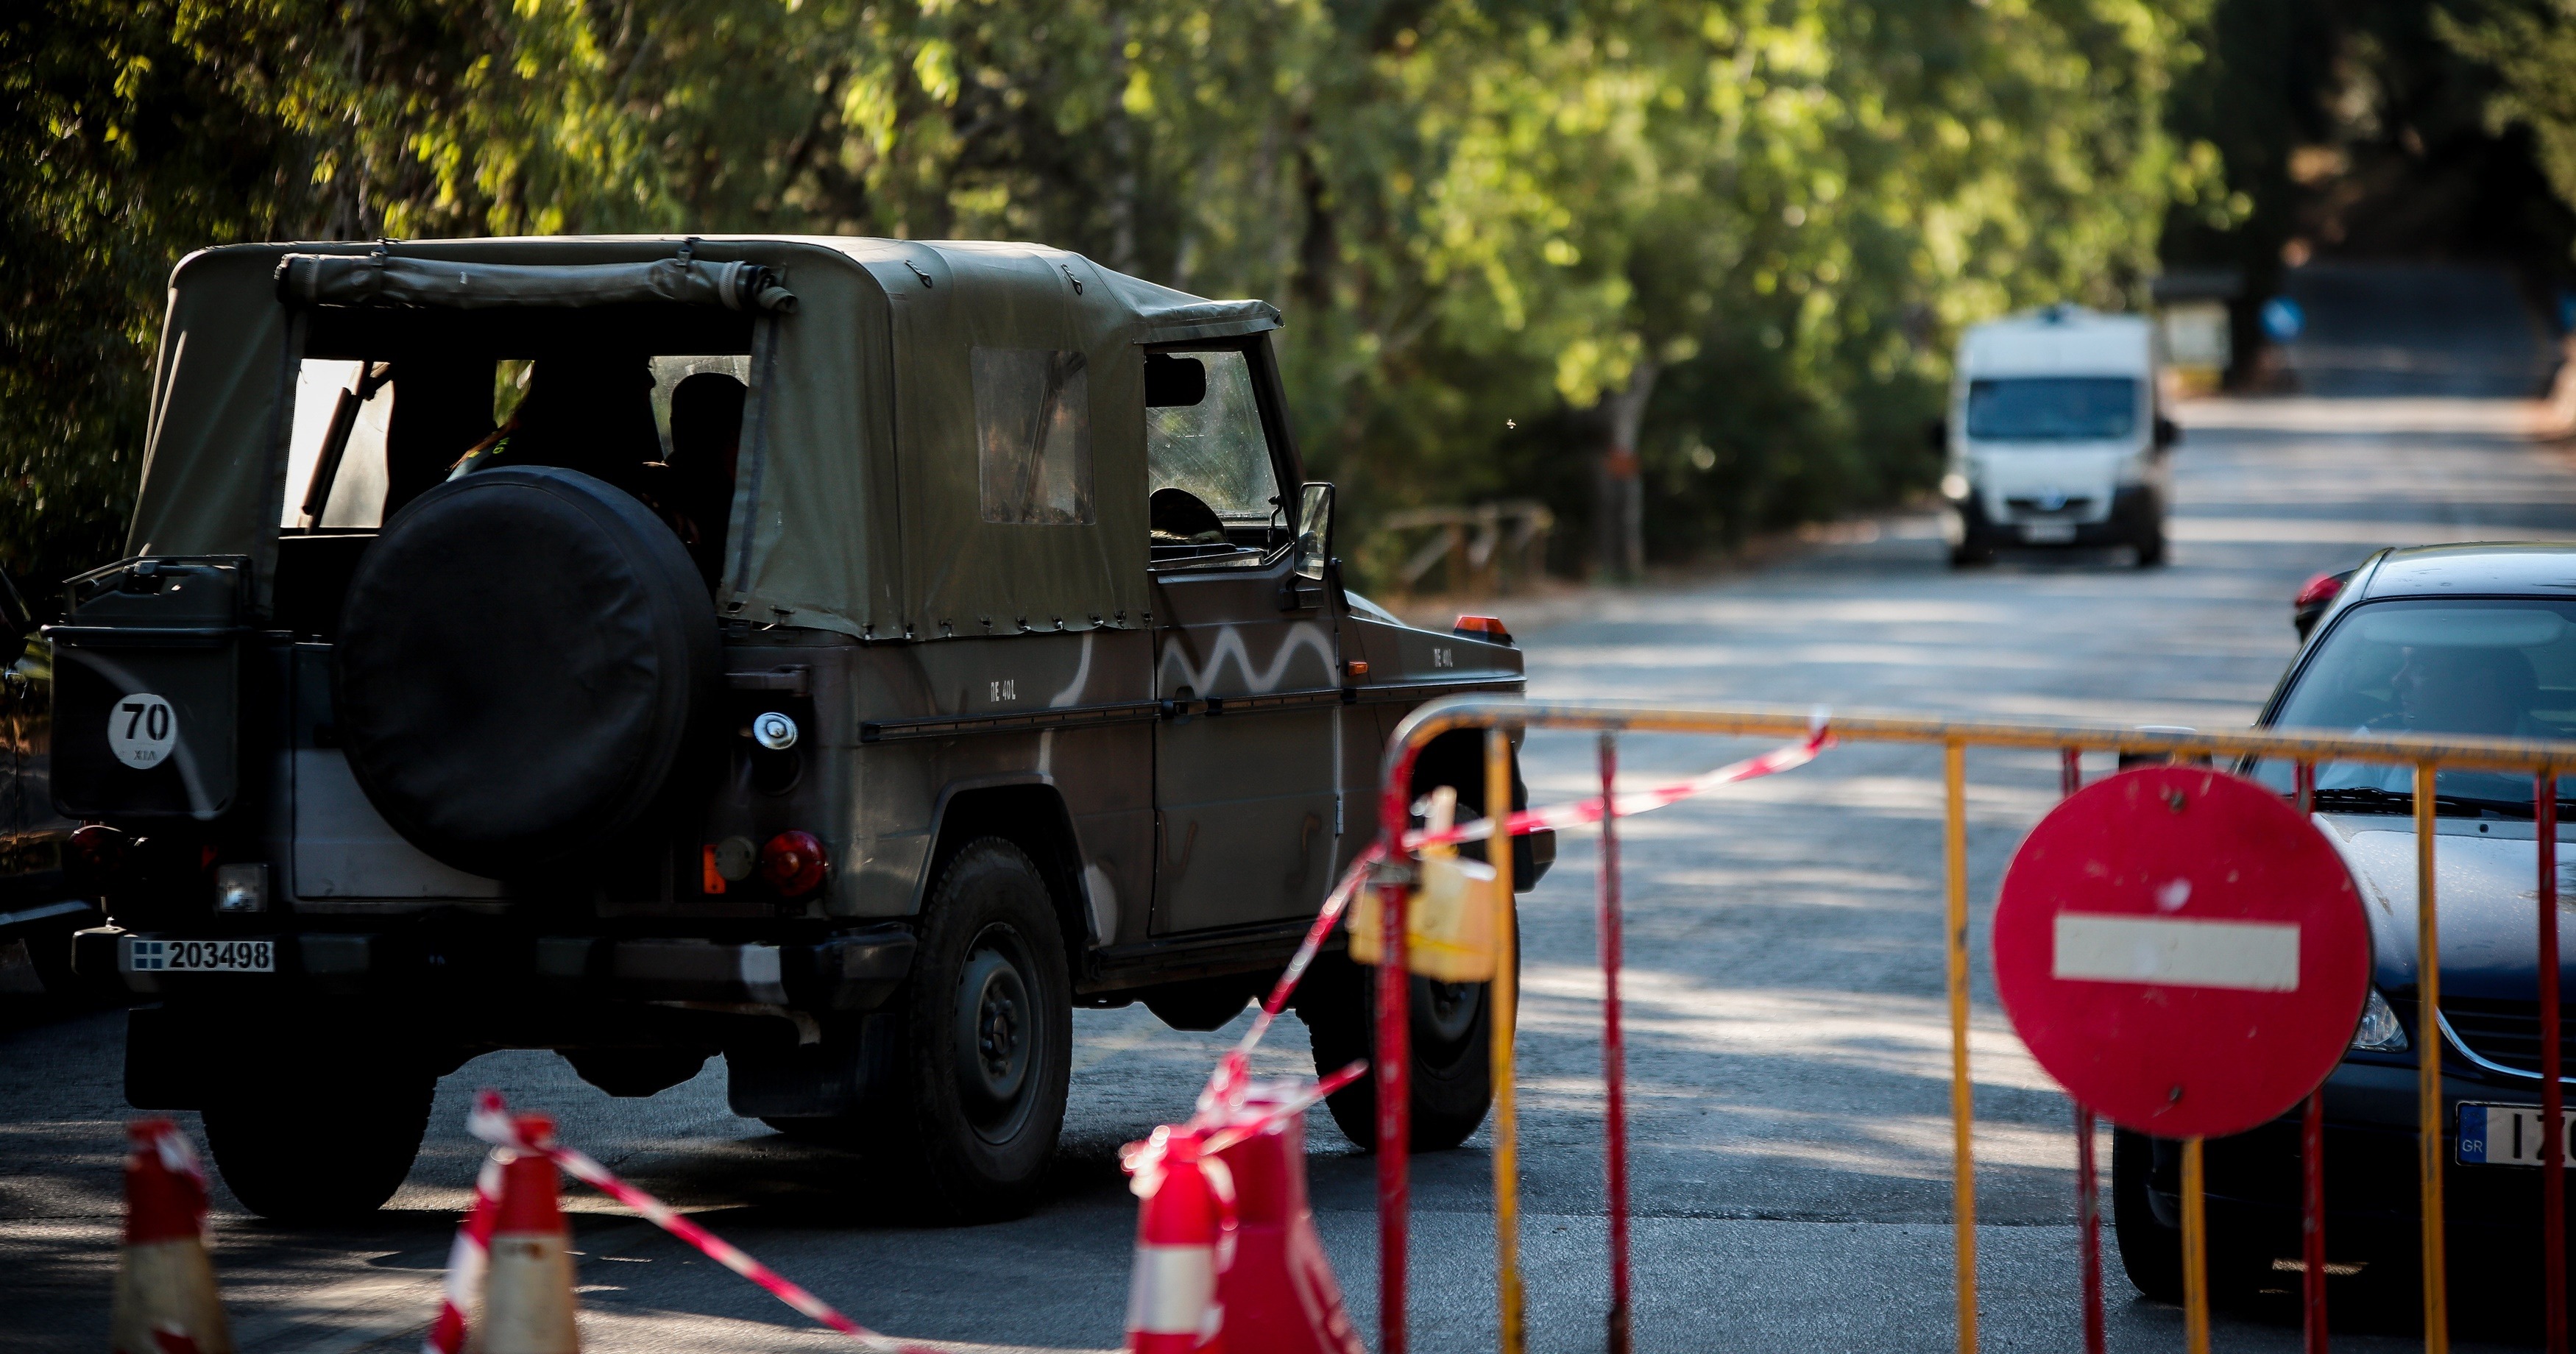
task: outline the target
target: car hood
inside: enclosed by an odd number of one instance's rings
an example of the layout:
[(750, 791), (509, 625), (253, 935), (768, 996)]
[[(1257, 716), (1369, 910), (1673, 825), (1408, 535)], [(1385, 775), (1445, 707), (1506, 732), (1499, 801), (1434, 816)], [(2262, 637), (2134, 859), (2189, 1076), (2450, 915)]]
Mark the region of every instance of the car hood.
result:
[[(2537, 846), (2531, 823), (2449, 819), (2437, 828), (2435, 890), (2443, 992), (2448, 996), (2530, 1000), (2536, 998), (2537, 922)], [(2373, 940), (2375, 981), (2384, 992), (2413, 989), (2417, 952), (2416, 836), (2411, 819), (2400, 815), (2320, 814), (2316, 818), (2359, 882)], [(2576, 928), (2569, 925), (2576, 902), (2576, 843), (2560, 842), (2557, 905), (2562, 982), (2576, 980)]]

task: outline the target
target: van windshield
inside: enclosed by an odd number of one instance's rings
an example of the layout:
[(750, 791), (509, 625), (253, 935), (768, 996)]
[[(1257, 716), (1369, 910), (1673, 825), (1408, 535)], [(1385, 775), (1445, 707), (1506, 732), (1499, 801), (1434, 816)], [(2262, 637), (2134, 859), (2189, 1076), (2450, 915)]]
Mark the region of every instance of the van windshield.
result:
[(1978, 378), (1969, 383), (1967, 437), (1979, 440), (2108, 440), (2129, 437), (2137, 427), (2140, 383), (2133, 378), (2112, 376)]

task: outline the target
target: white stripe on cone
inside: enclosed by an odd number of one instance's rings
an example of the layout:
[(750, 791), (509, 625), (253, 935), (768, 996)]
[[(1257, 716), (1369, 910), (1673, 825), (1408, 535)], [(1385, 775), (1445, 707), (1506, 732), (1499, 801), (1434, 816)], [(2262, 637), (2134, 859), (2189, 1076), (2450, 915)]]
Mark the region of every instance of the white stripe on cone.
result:
[(1214, 1245), (1164, 1245), (1139, 1242), (1136, 1248), (1125, 1327), (1131, 1335), (1178, 1335), (1198, 1338), (1207, 1324), (1217, 1285)]

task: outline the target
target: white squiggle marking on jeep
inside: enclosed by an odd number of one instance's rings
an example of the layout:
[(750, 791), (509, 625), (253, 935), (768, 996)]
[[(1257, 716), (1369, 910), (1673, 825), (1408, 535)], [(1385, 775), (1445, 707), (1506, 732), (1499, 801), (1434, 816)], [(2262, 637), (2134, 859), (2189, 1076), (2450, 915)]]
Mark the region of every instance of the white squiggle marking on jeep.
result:
[(1230, 657), (1244, 677), (1244, 692), (1264, 695), (1278, 689), (1298, 649), (1311, 648), (1329, 675), (1335, 659), (1329, 633), (1312, 621), (1293, 624), (1265, 672), (1255, 673), (1240, 629), (1231, 625), (1221, 628), (1203, 668), (1193, 668), (1177, 639), (1165, 641), (1161, 665), (1162, 689), (1168, 693), (1185, 684), (1201, 695), (1224, 695), (1214, 681)]
[(1048, 699), (1048, 708), (1062, 708), (1075, 704), (1087, 685), (1097, 630), (1083, 633), (1077, 670), (1068, 685)]

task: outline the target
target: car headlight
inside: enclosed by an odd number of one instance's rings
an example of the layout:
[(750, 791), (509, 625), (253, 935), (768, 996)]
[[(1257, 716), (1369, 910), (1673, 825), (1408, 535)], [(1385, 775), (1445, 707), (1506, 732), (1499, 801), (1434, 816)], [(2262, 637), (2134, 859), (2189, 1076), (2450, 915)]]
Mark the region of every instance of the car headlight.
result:
[(2392, 1008), (2375, 987), (2369, 990), (2365, 1006), (2350, 1045), (2352, 1050), (2378, 1052), (2399, 1052), (2408, 1049), (2406, 1034)]
[(1940, 492), (1945, 498), (1955, 501), (1967, 499), (1970, 492), (1970, 484), (1965, 476), (1956, 472), (1944, 474), (1940, 482)]

